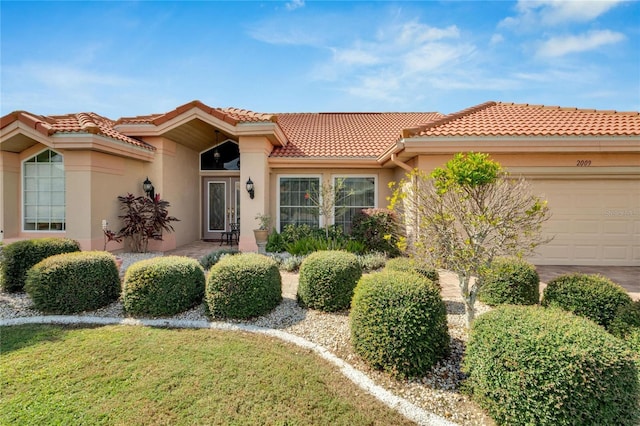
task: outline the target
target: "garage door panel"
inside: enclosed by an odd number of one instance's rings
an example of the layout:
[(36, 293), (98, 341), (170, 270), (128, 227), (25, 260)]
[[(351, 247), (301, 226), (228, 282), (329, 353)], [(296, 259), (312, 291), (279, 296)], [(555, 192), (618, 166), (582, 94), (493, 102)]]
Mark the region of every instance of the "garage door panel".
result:
[(599, 246), (595, 245), (577, 245), (574, 250), (574, 255), (576, 259), (585, 260), (594, 260), (598, 258), (599, 254)]
[(619, 234), (623, 235), (632, 234), (634, 231), (634, 224), (629, 222), (621, 221), (604, 221), (602, 229), (604, 233), (609, 234)]
[(575, 220), (572, 225), (571, 229), (574, 234), (580, 234), (584, 236), (592, 237), (596, 238), (601, 233), (600, 229), (600, 222), (593, 220)]
[(630, 254), (631, 249), (627, 246), (604, 246), (603, 249), (603, 259), (610, 261), (627, 258)]
[(531, 259), (536, 264), (596, 265), (629, 265), (640, 266), (640, 182), (636, 180), (531, 180), (534, 191), (548, 201), (552, 217), (543, 227), (544, 235), (555, 237), (550, 243), (538, 249), (539, 254)]

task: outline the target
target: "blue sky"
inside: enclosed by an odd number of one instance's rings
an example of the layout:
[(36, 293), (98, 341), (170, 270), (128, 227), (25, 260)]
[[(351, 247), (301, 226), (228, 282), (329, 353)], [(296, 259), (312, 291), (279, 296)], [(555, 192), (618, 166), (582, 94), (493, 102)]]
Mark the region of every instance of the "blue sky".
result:
[(489, 100), (619, 110), (640, 110), (640, 2), (557, 1), (553, 0), (449, 2), (331, 2), (327, 1), (195, 2), (144, 1), (130, 2), (14, 2), (0, 1), (0, 116), (19, 109), (45, 115), (90, 111), (114, 118), (168, 111), (195, 98), (213, 107), (235, 107), (264, 112), (367, 111), (437, 111), (448, 114)]

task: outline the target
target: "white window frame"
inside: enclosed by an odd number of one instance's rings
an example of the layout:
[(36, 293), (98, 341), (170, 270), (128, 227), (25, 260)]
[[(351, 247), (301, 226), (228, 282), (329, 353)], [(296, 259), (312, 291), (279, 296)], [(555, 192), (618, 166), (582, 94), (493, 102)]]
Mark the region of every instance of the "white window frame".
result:
[[(66, 233), (66, 228), (67, 224), (66, 219), (66, 170), (64, 164), (64, 155), (57, 151), (49, 147), (47, 147), (26, 158), (21, 161), (20, 177), (21, 199), (21, 231), (27, 233), (57, 233), (62, 234)], [(26, 189), (26, 168), (25, 163), (46, 151), (51, 151), (61, 156), (63, 160), (62, 162), (64, 177), (64, 220), (63, 218), (64, 229), (60, 230), (51, 229), (47, 230), (31, 229), (25, 229), (26, 217), (26, 199), (25, 195)], [(49, 217), (49, 223), (51, 223), (51, 217)]]
[[(283, 232), (280, 228), (280, 217), (281, 205), (280, 207), (281, 191), (280, 189), (281, 185), (281, 178), (317, 178), (319, 183), (319, 188), (323, 183), (323, 176), (319, 174), (277, 174), (277, 186), (276, 215), (276, 228), (278, 232)], [(322, 215), (318, 214), (319, 226), (321, 229), (324, 225), (324, 220)]]
[[(331, 174), (331, 180), (334, 190), (336, 186), (336, 180), (341, 178), (345, 179), (352, 178), (361, 178), (366, 179), (373, 178), (374, 182), (374, 206), (365, 208), (378, 208), (378, 176), (374, 174)], [(336, 217), (336, 207), (334, 203), (334, 208), (332, 221), (332, 225), (335, 225)]]

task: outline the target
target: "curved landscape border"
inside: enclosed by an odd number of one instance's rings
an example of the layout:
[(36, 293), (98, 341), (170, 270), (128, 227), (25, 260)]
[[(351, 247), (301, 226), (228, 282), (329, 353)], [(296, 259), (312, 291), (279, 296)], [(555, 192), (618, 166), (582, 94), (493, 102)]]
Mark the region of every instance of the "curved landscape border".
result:
[(23, 317), (0, 320), (0, 326), (10, 326), (31, 324), (92, 325), (113, 325), (142, 326), (168, 328), (212, 329), (226, 331), (240, 331), (270, 336), (312, 351), (324, 359), (337, 366), (341, 373), (362, 389), (375, 397), (390, 408), (396, 410), (410, 420), (425, 426), (456, 426), (457, 424), (429, 412), (375, 384), (370, 378), (323, 347), (298, 336), (280, 330), (250, 325), (215, 322), (165, 319), (142, 319), (107, 317), (75, 316), (68, 316), (52, 315), (49, 316)]

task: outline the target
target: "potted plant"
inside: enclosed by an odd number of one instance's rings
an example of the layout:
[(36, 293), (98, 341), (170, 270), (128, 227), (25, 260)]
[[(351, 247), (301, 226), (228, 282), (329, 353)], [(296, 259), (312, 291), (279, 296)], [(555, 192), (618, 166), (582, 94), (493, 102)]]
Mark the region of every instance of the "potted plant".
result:
[(259, 228), (253, 230), (256, 241), (259, 247), (264, 247), (268, 239), (268, 235), (270, 230), (271, 216), (267, 214), (259, 214), (255, 217), (259, 222)]

